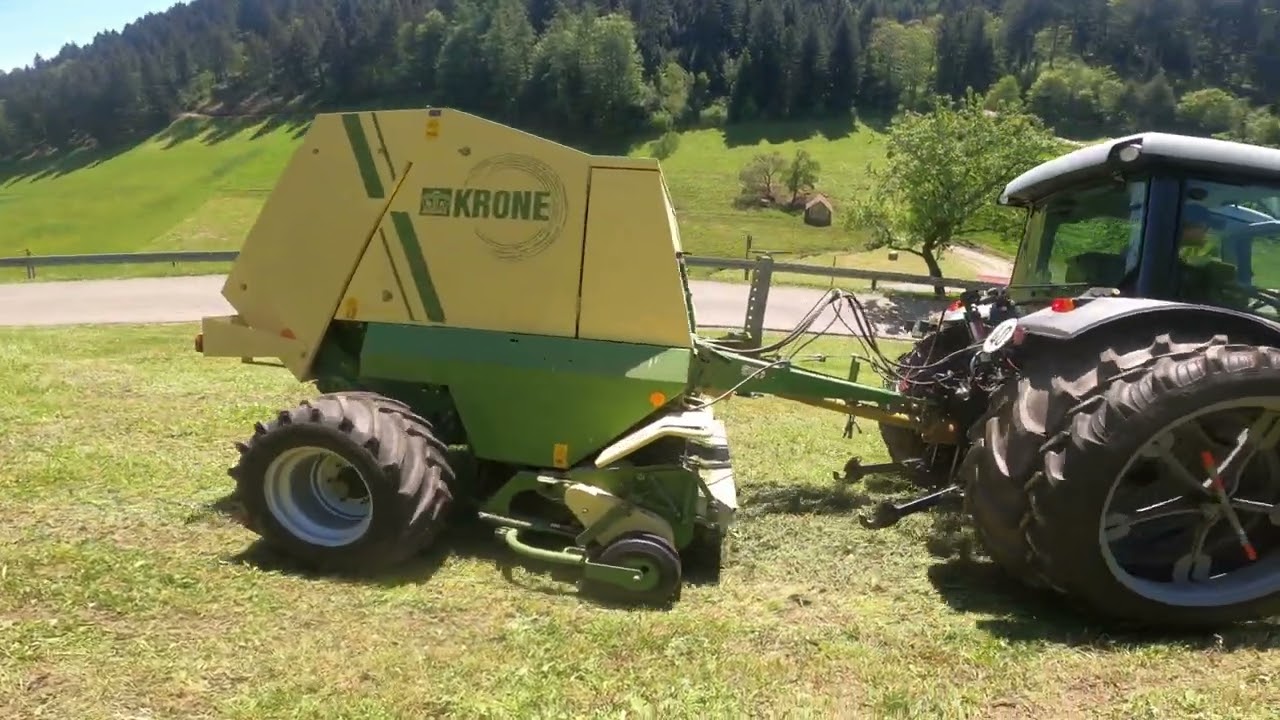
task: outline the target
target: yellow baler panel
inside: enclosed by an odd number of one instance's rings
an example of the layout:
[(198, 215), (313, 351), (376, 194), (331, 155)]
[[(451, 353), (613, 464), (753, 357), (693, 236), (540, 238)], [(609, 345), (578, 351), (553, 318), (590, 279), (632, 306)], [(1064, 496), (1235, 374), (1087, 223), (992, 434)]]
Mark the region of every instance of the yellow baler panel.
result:
[(249, 327), (297, 338), (299, 353), (281, 359), (300, 379), (306, 375), (312, 356), (336, 311), (371, 233), (376, 229), (395, 188), (386, 164), (376, 164), (372, 172), (362, 159), (376, 152), (375, 130), (368, 113), (353, 116), (319, 115), (281, 176), (250, 231), (222, 292)]
[(384, 225), (392, 263), (409, 296), (415, 323), (571, 337), (576, 333), (590, 155), (466, 113), (443, 111), (393, 111), (377, 113), (392, 166), (407, 168)]
[(674, 236), (667, 193), (658, 169), (625, 169), (597, 166), (592, 172), (582, 290), (579, 336), (585, 339), (621, 341), (687, 348), (691, 343), (688, 309), (677, 262), (678, 238)]
[(387, 226), (393, 224), (388, 221), (378, 228), (364, 255), (336, 313), (336, 319), (369, 322), (408, 323), (422, 320), (426, 314), (414, 289), (399, 272), (393, 262), (402, 266), (406, 265), (392, 241), (392, 235)]

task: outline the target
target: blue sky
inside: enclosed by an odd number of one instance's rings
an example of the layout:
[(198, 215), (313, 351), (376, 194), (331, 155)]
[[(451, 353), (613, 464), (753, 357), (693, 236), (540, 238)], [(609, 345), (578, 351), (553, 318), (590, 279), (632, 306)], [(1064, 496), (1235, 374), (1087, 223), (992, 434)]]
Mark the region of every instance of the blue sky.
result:
[(73, 42), (82, 45), (88, 44), (98, 32), (122, 29), (125, 25), (149, 12), (159, 12), (178, 4), (177, 0), (0, 0), (0, 69), (7, 71), (29, 64), (37, 53), (51, 59), (66, 43)]

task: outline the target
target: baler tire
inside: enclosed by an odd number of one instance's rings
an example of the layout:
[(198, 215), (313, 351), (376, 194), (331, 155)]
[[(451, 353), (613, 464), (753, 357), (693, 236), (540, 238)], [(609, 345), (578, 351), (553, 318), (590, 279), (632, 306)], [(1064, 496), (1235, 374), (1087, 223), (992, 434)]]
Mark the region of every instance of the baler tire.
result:
[(1154, 367), (1161, 360), (1191, 358), (1210, 346), (1227, 344), (1227, 337), (1192, 331), (1162, 334), (1146, 344), (1128, 328), (1118, 326), (1097, 331), (1066, 352), (1057, 347), (1021, 362), (1022, 372), (1017, 380), (1007, 383), (992, 395), (986, 414), (970, 429), (970, 447), (958, 472), (964, 485), (964, 508), (987, 555), (1008, 574), (1031, 588), (1064, 592), (1048, 575), (1027, 531), (1033, 511), (1029, 487), (1043, 470), (1046, 446), (1050, 441), (1061, 442), (1069, 437), (1073, 415), (1086, 411), (1101, 399), (1107, 383), (1103, 381)]
[(374, 391), (360, 390), (353, 390), (340, 392), (345, 397), (356, 400), (365, 400), (374, 403), (387, 412), (403, 416), (406, 420), (422, 429), (426, 430), (426, 438), (436, 449), (439, 453), (444, 454), (448, 452), (448, 446), (437, 436), (435, 423), (417, 413), (413, 408), (403, 401), (392, 398)]
[[(239, 444), (240, 461), (227, 472), (236, 482), (235, 497), (244, 509), (245, 525), (271, 545), (305, 565), (320, 571), (359, 574), (376, 572), (398, 564), (426, 549), (440, 533), (451, 509), (453, 473), (441, 444), (436, 440), (429, 425), (394, 400), (367, 393), (324, 393), (279, 414), (273, 422), (255, 424), (255, 433), (248, 442)], [(360, 535), (347, 541), (307, 539), (292, 531), (272, 507), (300, 509), (299, 498), (276, 490), (272, 466), (288, 454), (307, 450), (326, 451), (356, 470), (371, 499), (367, 525)], [(318, 492), (314, 472), (309, 485)], [(323, 506), (325, 499), (311, 500)]]

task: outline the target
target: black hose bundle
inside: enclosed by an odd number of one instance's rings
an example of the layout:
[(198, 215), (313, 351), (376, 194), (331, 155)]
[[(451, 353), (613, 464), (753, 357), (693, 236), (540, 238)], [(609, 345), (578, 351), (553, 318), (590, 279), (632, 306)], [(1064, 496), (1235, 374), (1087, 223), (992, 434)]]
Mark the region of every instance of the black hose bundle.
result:
[[(808, 331), (827, 307), (834, 307), (835, 315), (827, 325), (791, 351), (789, 357), (793, 357), (817, 338), (828, 334), (830, 327), (838, 320), (862, 346), (866, 355), (854, 353), (853, 357), (868, 364), (879, 374), (889, 379), (916, 385), (934, 385), (937, 380), (919, 380), (903, 375), (942, 366), (959, 356), (981, 346), (979, 342), (952, 352), (938, 360), (922, 364), (907, 364), (889, 358), (879, 347), (875, 331), (871, 326), (862, 303), (853, 293), (839, 289), (833, 289), (819, 299), (794, 328), (778, 341), (755, 348), (731, 348), (709, 341), (714, 347), (743, 355), (755, 357), (779, 351), (795, 342)], [(842, 312), (847, 308), (852, 310), (856, 327), (852, 327)]]

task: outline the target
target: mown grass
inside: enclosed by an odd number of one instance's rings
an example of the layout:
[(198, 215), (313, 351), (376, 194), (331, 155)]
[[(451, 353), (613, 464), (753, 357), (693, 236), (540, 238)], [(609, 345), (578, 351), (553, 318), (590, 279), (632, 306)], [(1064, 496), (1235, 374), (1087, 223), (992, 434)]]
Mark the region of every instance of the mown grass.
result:
[[(945, 515), (912, 517), (879, 533), (862, 529), (852, 513), (867, 501), (866, 487), (842, 488), (830, 476), (852, 454), (869, 463), (885, 459), (873, 425), (844, 441), (840, 417), (779, 400), (734, 398), (722, 407), (731, 432), (743, 509), (719, 583), (691, 584), (671, 611), (608, 609), (578, 595), (568, 581), (514, 564), (484, 530), (456, 527), (435, 551), (391, 577), (362, 584), (300, 574), (254, 545), (254, 537), (213, 508), (231, 487), (225, 469), (254, 423), (310, 394), (281, 369), (199, 357), (190, 350), (191, 325), (0, 330), (0, 488), (7, 511), (0, 527), (0, 718), (108, 718), (583, 717), (1254, 718), (1275, 717), (1278, 631), (1271, 625), (1202, 638), (1123, 637), (1008, 585), (986, 560), (968, 553), (968, 533)], [(838, 355), (854, 346), (823, 338), (806, 350)], [(867, 480), (876, 498), (903, 489), (885, 477)], [(814, 366), (843, 375), (842, 363)]]

